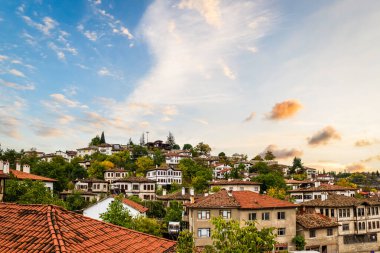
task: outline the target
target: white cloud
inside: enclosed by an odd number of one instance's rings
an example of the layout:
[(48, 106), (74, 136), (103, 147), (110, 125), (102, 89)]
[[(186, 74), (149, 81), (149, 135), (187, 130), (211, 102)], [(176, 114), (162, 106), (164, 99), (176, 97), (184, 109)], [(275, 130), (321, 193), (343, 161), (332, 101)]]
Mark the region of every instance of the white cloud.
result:
[(98, 38), (98, 36), (96, 32), (94, 31), (87, 31), (89, 30), (86, 31), (83, 33), (85, 37), (86, 37), (90, 40), (92, 41), (96, 41)]
[(113, 28), (113, 33), (115, 33), (127, 36), (130, 40), (134, 38), (134, 37), (126, 27), (122, 26), (121, 25), (120, 29)]
[(98, 71), (98, 75), (103, 76), (111, 76), (111, 74), (109, 70), (105, 67), (103, 67)]
[(0, 55), (0, 61), (3, 61), (8, 59), (8, 57), (3, 55)]
[(182, 0), (179, 5), (179, 8), (184, 9), (184, 8), (193, 9), (199, 12), (204, 18), (208, 24), (216, 27), (219, 28), (222, 26), (222, 21), (221, 12), (219, 6), (220, 5), (219, 0), (205, 0), (201, 1), (197, 0)]
[(74, 121), (75, 118), (73, 116), (69, 115), (61, 115), (58, 120), (59, 123), (62, 124), (67, 124), (73, 121)]
[(55, 94), (51, 94), (50, 96), (54, 102), (61, 105), (73, 108), (78, 107), (83, 108), (87, 108), (89, 107), (80, 103), (80, 102), (69, 99), (62, 94), (57, 93)]
[(36, 87), (32, 84), (19, 84), (12, 82), (6, 81), (2, 79), (0, 79), (0, 84), (4, 85), (4, 86), (18, 90), (34, 90), (35, 88)]
[(42, 21), (43, 21), (42, 23), (38, 23), (32, 20), (30, 17), (26, 16), (22, 16), (22, 17), (26, 23), (30, 26), (35, 28), (39, 30), (46, 35), (50, 35), (51, 30), (52, 30), (59, 24), (55, 20), (49, 17), (44, 17)]
[(11, 69), (7, 72), (15, 76), (20, 77), (25, 77), (25, 75), (20, 71), (15, 69)]

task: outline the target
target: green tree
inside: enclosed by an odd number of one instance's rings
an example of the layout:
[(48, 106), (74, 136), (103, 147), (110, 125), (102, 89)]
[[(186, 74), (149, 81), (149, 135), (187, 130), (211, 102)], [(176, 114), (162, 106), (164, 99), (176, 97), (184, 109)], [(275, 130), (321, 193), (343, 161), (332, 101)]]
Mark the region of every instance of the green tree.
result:
[(253, 181), (262, 183), (261, 187), (261, 191), (262, 193), (267, 191), (268, 189), (277, 187), (278, 188), (282, 189), (286, 189), (286, 185), (285, 181), (283, 177), (280, 173), (276, 172), (272, 172), (270, 173), (264, 174), (260, 174), (260, 175), (252, 179)]
[(137, 157), (136, 163), (137, 169), (137, 173), (143, 173), (145, 175), (147, 171), (148, 170), (154, 167), (154, 163), (152, 159), (149, 157), (139, 157), (138, 159)]
[(297, 169), (300, 171), (298, 171), (300, 174), (304, 173), (305, 170), (301, 160), (301, 158), (294, 157), (293, 161), (293, 165), (290, 167), (289, 172), (291, 174), (293, 174), (297, 172)]
[(181, 149), (184, 150), (191, 150), (193, 148), (191, 144), (184, 144), (183, 148)]
[(66, 201), (66, 205), (67, 209), (73, 211), (80, 210), (86, 207), (89, 203), (86, 201), (84, 199), (80, 194), (79, 192), (75, 191), (74, 191), (72, 195), (67, 196)]
[(178, 253), (191, 253), (195, 252), (195, 241), (194, 243), (193, 233), (188, 230), (184, 230), (179, 233), (179, 234), (176, 251)]
[(250, 168), (249, 172), (250, 171), (251, 173), (254, 172), (261, 174), (266, 174), (270, 172), (271, 172), (271, 171), (267, 163), (261, 161), (256, 163)]
[(22, 204), (52, 204), (61, 206), (65, 207), (65, 203), (55, 195), (54, 196), (49, 189), (45, 187), (44, 183), (39, 181), (23, 180), (24, 181), (13, 179), (9, 179), (11, 180), (6, 180), (5, 195), (5, 202), (16, 202)]
[(161, 227), (161, 225), (156, 219), (139, 216), (132, 220), (132, 229), (133, 229), (140, 232), (150, 234), (156, 236), (162, 236)]
[(209, 145), (202, 142), (201, 142), (194, 148), (196, 152), (200, 155), (208, 155), (211, 151), (211, 147)]
[(336, 185), (340, 186), (347, 187), (357, 188), (357, 185), (351, 182), (347, 179), (346, 178), (343, 178), (339, 179), (336, 183)]
[(272, 151), (268, 150), (269, 151), (266, 151), (264, 158), (266, 160), (274, 160), (276, 158)]
[(267, 195), (278, 199), (284, 200), (288, 197), (286, 189), (282, 188), (274, 187), (270, 187), (267, 191)]
[(257, 229), (254, 222), (246, 222), (245, 226), (240, 227), (240, 222), (236, 220), (226, 220), (221, 217), (215, 217), (211, 220), (214, 227), (215, 227), (211, 236), (213, 240), (213, 245), (217, 252), (230, 253), (238, 252), (243, 253), (259, 253), (269, 251), (271, 251), (276, 243), (275, 238), (276, 237), (273, 233), (274, 228), (263, 228), (260, 230)]
[(183, 209), (182, 204), (177, 201), (171, 201), (167, 210), (164, 220), (167, 224), (168, 223), (171, 221), (180, 222), (182, 219), (182, 213)]
[(132, 222), (132, 218), (129, 213), (128, 209), (123, 207), (122, 201), (123, 197), (121, 196), (117, 196), (109, 205), (106, 212), (101, 214), (100, 213), (100, 217), (103, 221), (111, 223), (115, 225), (124, 226), (122, 227), (130, 228), (133, 226)]
[(154, 165), (160, 166), (161, 164), (165, 162), (165, 156), (163, 155), (161, 150), (156, 150), (154, 153), (153, 157)]
[(100, 139), (99, 135), (96, 135), (93, 139), (92, 137), (90, 144), (89, 142), (89, 146), (97, 146), (101, 144), (101, 137)]
[(131, 160), (130, 153), (130, 152), (126, 150), (124, 151), (118, 152), (111, 155), (106, 158), (106, 160), (112, 162), (116, 167), (121, 168), (127, 168), (125, 169), (132, 167), (133, 161)]
[(146, 214), (148, 218), (155, 218), (160, 219), (164, 218), (166, 214), (166, 210), (164, 206), (162, 201), (155, 201), (147, 200), (143, 202), (143, 205), (148, 208), (148, 210)]
[(263, 161), (262, 157), (260, 155), (256, 155), (253, 159), (253, 160), (258, 161)]
[(138, 145), (134, 145), (132, 148), (132, 153), (133, 159), (137, 159), (139, 157), (148, 155), (148, 151), (145, 147)]
[(143, 132), (140, 138), (140, 146), (144, 146), (145, 144), (145, 135)]
[(88, 169), (88, 176), (91, 178), (103, 179), (104, 177), (104, 172), (106, 171), (106, 167), (105, 166), (101, 164), (101, 162), (96, 161), (92, 163)]
[(292, 240), (292, 241), (296, 246), (296, 250), (304, 250), (305, 245), (306, 245), (305, 239), (302, 235), (299, 235), (295, 236)]
[(180, 146), (178, 144), (174, 144), (172, 148), (174, 150), (180, 150)]
[(104, 131), (103, 131), (100, 138), (100, 144), (105, 144), (106, 142), (105, 138)]
[(168, 133), (166, 144), (167, 144), (169, 145), (172, 150), (174, 145), (175, 145), (175, 143), (176, 145), (174, 136), (170, 131), (169, 134)]

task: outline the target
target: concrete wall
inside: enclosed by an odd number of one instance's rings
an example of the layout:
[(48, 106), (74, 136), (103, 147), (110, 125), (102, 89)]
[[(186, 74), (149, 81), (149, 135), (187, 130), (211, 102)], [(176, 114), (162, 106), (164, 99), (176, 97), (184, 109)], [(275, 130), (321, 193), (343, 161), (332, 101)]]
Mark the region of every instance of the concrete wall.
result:
[(331, 229), (333, 229), (333, 233), (331, 236), (327, 236), (327, 228), (315, 229), (315, 237), (310, 237), (310, 230), (306, 229), (299, 225), (297, 225), (297, 233), (298, 235), (302, 235), (305, 239), (306, 244), (305, 249), (310, 249), (311, 246), (313, 250), (318, 250), (314, 247), (319, 247), (318, 251), (322, 252), (322, 246), (327, 246), (327, 251), (323, 253), (338, 253), (338, 230), (336, 227)]

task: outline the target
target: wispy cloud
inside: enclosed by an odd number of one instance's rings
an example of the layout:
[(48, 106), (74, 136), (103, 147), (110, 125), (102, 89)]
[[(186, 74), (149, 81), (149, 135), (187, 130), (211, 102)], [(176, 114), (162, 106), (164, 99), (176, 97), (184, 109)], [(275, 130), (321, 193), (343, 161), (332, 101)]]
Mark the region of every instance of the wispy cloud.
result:
[(44, 17), (42, 21), (42, 23), (40, 23), (33, 21), (30, 17), (26, 16), (22, 16), (22, 17), (26, 23), (26, 24), (39, 30), (44, 34), (48, 36), (49, 35), (50, 35), (51, 30), (52, 30), (59, 24), (55, 20), (50, 17)]
[(275, 145), (272, 144), (270, 145), (264, 149), (265, 150), (261, 153), (262, 157), (267, 151), (271, 151), (276, 157), (278, 159), (286, 159), (290, 158), (299, 157), (303, 155), (303, 154), (302, 150), (294, 149), (296, 148), (290, 149), (281, 149), (279, 148)]
[(122, 79), (122, 76), (118, 74), (114, 71), (112, 71), (109, 69), (105, 67), (103, 67), (99, 69), (97, 73), (100, 76), (105, 77), (109, 76), (107, 77), (112, 77), (114, 79)]
[(346, 170), (351, 173), (356, 172), (362, 172), (367, 170), (369, 168), (364, 167), (366, 166), (360, 163), (353, 163), (355, 164), (348, 165), (346, 166)]
[(63, 135), (63, 131), (57, 128), (46, 125), (44, 122), (37, 120), (33, 121), (30, 126), (32, 130), (33, 130), (35, 134), (41, 137), (48, 137), (46, 138), (53, 137), (58, 137)]
[(0, 55), (0, 61), (3, 61), (8, 59), (8, 57), (4, 55)]
[(84, 108), (88, 108), (88, 106), (86, 105), (81, 104), (80, 102), (69, 99), (62, 94), (58, 93), (54, 94), (51, 94), (50, 96), (54, 103), (55, 102), (57, 104), (73, 108), (77, 107)]
[(308, 144), (312, 146), (327, 145), (330, 141), (335, 140), (339, 140), (341, 139), (341, 135), (331, 126), (327, 126), (313, 135), (311, 136), (313, 137), (308, 138)]
[(357, 140), (354, 145), (357, 147), (364, 147), (369, 146), (380, 143), (380, 140), (376, 139), (359, 139), (361, 140)]
[(4, 86), (18, 90), (34, 90), (35, 88), (36, 87), (32, 84), (20, 84), (3, 80), (4, 79), (0, 79), (0, 84)]
[(98, 36), (96, 32), (94, 31), (90, 31), (86, 30), (88, 31), (84, 31), (83, 35), (88, 38), (88, 39), (92, 41), (96, 41), (98, 38)]
[(296, 114), (302, 107), (301, 103), (295, 100), (288, 100), (276, 104), (272, 109), (270, 113), (267, 117), (272, 120), (281, 120), (290, 118), (296, 115)]
[(255, 112), (251, 112), (248, 116), (248, 117), (244, 119), (244, 122), (249, 122), (253, 120), (256, 115), (256, 113)]
[(7, 72), (15, 76), (20, 77), (25, 77), (24, 73), (23, 73), (20, 71), (15, 69), (11, 69)]
[(365, 159), (360, 162), (364, 163), (368, 163), (376, 161), (380, 161), (380, 155), (374, 155), (376, 156), (372, 156)]

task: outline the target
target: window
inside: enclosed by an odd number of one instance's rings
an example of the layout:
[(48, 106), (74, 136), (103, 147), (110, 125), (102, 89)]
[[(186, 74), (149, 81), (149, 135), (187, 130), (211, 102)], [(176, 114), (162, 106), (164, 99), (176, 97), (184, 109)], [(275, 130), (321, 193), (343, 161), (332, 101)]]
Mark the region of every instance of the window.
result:
[(343, 224), (342, 229), (344, 231), (348, 231), (349, 229), (349, 223), (345, 223), (347, 224)]
[(210, 228), (199, 228), (198, 231), (198, 237), (210, 237)]
[(253, 221), (251, 220), (256, 220), (257, 218), (257, 214), (255, 213), (249, 213), (248, 216), (248, 220)]
[(324, 215), (323, 214), (323, 208), (320, 208), (320, 214)]
[(372, 229), (372, 223), (370, 222), (368, 222), (368, 229)]
[(269, 212), (266, 212), (262, 213), (262, 220), (270, 220), (270, 213)]
[(342, 218), (346, 217), (350, 217), (350, 209), (339, 209), (339, 217)]
[(329, 209), (325, 209), (325, 215), (328, 216), (329, 216)]
[(244, 187), (240, 187), (240, 191), (244, 191)]
[(135, 190), (139, 190), (139, 185), (133, 185), (133, 188), (131, 189)]
[(285, 212), (277, 212), (277, 219), (282, 220), (286, 219), (285, 218)]
[(331, 209), (331, 217), (335, 217), (335, 210), (333, 209)]
[(312, 195), (304, 195), (304, 199), (312, 199)]
[(220, 216), (221, 216), (225, 219), (230, 219), (231, 217), (231, 210), (220, 210)]
[(364, 208), (357, 208), (357, 216), (362, 217), (360, 216), (364, 216)]
[(316, 231), (314, 230), (310, 230), (309, 233), (309, 237), (312, 238), (316, 237)]
[(208, 210), (201, 210), (203, 211), (198, 211), (198, 219), (204, 220), (209, 219), (210, 219), (210, 211)]
[(333, 229), (332, 228), (328, 228), (327, 231), (327, 236), (332, 236), (333, 234)]
[(286, 231), (286, 229), (284, 228), (278, 228), (277, 233), (278, 236), (284, 236)]

